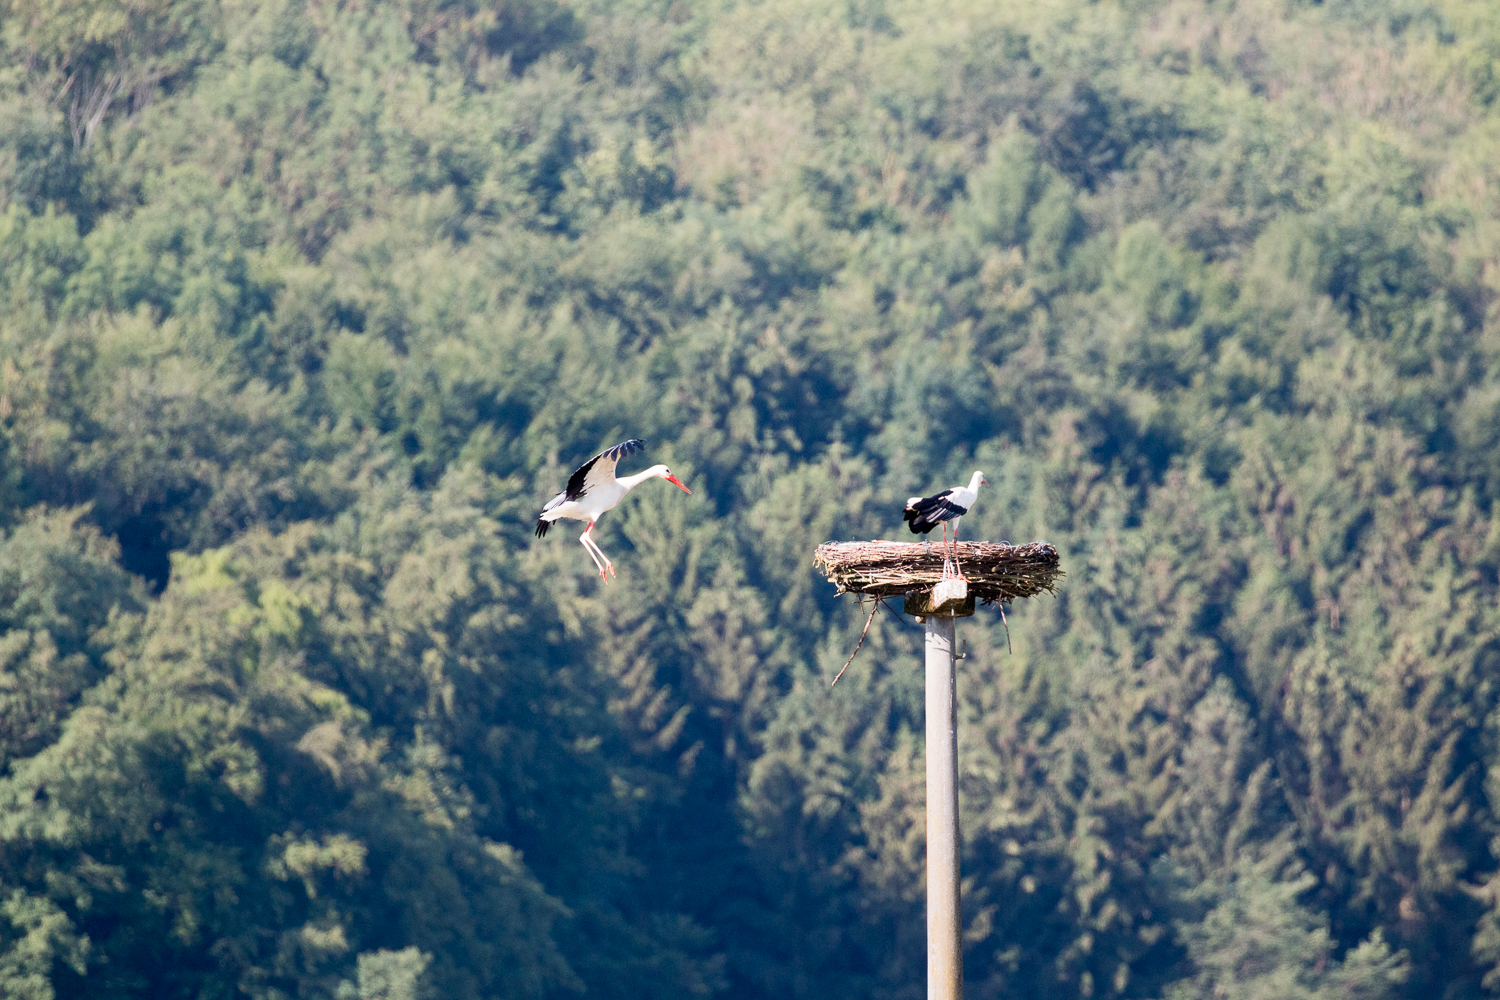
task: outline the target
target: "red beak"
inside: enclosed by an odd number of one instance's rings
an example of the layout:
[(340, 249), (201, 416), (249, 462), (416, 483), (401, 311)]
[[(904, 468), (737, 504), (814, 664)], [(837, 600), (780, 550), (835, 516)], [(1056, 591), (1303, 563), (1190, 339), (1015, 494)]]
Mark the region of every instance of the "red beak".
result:
[(685, 492), (691, 495), (691, 491), (684, 485), (674, 475), (668, 474), (665, 479), (677, 486)]

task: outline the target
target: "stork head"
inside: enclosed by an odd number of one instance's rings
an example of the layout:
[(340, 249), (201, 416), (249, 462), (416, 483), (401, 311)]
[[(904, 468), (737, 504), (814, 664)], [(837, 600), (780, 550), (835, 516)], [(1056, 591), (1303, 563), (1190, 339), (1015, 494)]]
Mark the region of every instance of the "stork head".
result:
[(684, 484), (673, 475), (667, 466), (663, 465), (658, 465), (651, 470), (659, 477), (675, 485), (681, 489), (686, 493), (691, 494), (691, 490), (687, 488)]
[(990, 485), (981, 471), (975, 471), (972, 476), (969, 488), (976, 492), (980, 485)]

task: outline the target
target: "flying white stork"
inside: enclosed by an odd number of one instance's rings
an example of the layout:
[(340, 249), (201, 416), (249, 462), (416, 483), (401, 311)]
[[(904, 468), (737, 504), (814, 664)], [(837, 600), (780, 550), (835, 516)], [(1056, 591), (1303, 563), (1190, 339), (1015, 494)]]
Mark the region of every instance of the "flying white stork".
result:
[(538, 518), (535, 536), (544, 538), (552, 522), (565, 518), (588, 521), (587, 527), (579, 538), (606, 582), (614, 571), (613, 564), (592, 539), (590, 532), (599, 517), (614, 507), (633, 488), (651, 478), (665, 479), (690, 494), (690, 490), (673, 475), (666, 465), (657, 465), (631, 476), (615, 478), (618, 459), (644, 447), (644, 440), (631, 439), (607, 449), (589, 460), (576, 470), (570, 478), (565, 489), (546, 504)]
[(947, 522), (953, 520), (953, 550), (951, 560), (952, 565), (956, 565), (957, 521), (970, 510), (977, 499), (977, 493), (980, 485), (989, 485), (981, 472), (975, 470), (967, 487), (956, 487), (944, 490), (928, 498), (914, 497), (908, 500), (903, 513), (903, 518), (908, 524), (912, 532), (925, 535), (941, 523), (944, 529), (945, 575), (949, 575), (950, 569)]

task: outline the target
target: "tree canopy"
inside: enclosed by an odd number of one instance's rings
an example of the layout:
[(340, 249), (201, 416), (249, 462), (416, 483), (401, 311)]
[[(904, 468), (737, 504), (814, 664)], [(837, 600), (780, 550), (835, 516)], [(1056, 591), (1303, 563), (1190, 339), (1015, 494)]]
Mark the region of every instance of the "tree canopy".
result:
[[(960, 681), (965, 969), (970, 998), (1468, 998), (1500, 994), (1500, 677), (1500, 13), (1487, 0), (846, 0), (0, 0), (0, 992), (26, 998), (911, 998), (924, 996), (922, 713), (918, 630), (881, 615), (840, 686), (827, 687), (864, 621), (810, 566), (820, 541), (898, 536), (904, 499), (987, 473), (965, 536), (1054, 543), (1068, 572), (1057, 595), (1011, 609), (1012, 655), (998, 616), (969, 619)], [(605, 587), (571, 537), (532, 538), (535, 513), (583, 458), (632, 436), (694, 488), (691, 498), (646, 483), (594, 530), (621, 582)]]

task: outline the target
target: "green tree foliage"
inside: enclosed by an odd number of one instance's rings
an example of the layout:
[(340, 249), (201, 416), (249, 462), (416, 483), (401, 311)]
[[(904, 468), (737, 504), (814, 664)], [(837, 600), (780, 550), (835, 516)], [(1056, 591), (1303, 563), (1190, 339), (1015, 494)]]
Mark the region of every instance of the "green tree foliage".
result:
[[(990, 481), (964, 535), (1056, 543), (1068, 572), (1057, 595), (968, 621), (961, 688), (966, 980), (972, 997), (1466, 998), (1500, 994), (1500, 325), (1496, 325), (1498, 16), (1481, 0), (974, 3), (640, 0), (0, 0), (0, 992), (25, 997), (485, 998), (921, 997), (924, 987), (922, 706), (916, 629), (880, 614), (846, 679), (828, 688), (865, 620), (809, 567), (819, 541), (897, 535), (902, 500), (984, 468)], [(690, 498), (646, 483), (594, 530), (621, 570), (619, 586), (598, 582), (569, 530), (534, 540), (534, 514), (583, 457), (636, 436), (695, 490)]]

